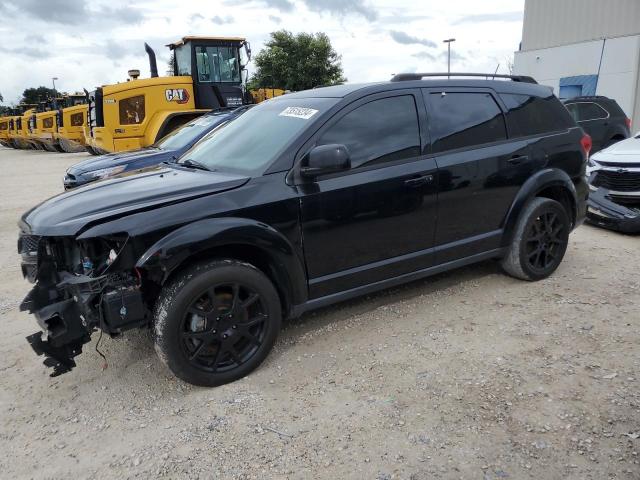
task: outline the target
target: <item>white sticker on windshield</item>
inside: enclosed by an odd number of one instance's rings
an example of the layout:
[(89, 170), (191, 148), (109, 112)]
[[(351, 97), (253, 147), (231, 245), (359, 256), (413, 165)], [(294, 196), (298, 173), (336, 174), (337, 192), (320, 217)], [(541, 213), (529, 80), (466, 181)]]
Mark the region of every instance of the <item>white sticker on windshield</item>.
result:
[(288, 107), (280, 113), (279, 116), (284, 116), (298, 118), (307, 120), (317, 113), (318, 113), (318, 110), (302, 107)]

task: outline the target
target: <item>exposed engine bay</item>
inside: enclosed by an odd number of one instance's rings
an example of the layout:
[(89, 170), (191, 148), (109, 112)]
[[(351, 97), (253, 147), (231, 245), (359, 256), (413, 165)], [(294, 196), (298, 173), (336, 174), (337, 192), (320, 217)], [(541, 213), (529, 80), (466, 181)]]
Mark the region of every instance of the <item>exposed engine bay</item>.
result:
[(78, 241), (72, 237), (40, 237), (21, 232), (18, 242), (18, 250), (22, 257), (22, 273), (34, 286), (20, 306), (20, 310), (34, 314), (43, 331), (32, 334), (27, 339), (37, 354), (45, 356), (44, 365), (53, 368), (52, 377), (69, 371), (76, 366), (74, 358), (82, 352), (83, 345), (89, 342), (92, 332), (99, 329), (114, 337), (124, 331), (148, 323), (149, 314), (142, 297), (140, 276), (134, 268), (123, 270), (114, 266), (127, 264), (127, 252), (128, 240), (126, 236)]

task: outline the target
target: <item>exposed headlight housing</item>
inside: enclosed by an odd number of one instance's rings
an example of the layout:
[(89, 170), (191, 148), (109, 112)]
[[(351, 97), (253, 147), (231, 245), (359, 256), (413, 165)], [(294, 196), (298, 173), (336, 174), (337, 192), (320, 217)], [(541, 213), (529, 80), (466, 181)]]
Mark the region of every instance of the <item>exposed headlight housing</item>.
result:
[(112, 167), (91, 171), (86, 173), (85, 175), (90, 178), (94, 179), (98, 179), (107, 178), (118, 174), (122, 172), (126, 167), (126, 165), (122, 165), (120, 166)]

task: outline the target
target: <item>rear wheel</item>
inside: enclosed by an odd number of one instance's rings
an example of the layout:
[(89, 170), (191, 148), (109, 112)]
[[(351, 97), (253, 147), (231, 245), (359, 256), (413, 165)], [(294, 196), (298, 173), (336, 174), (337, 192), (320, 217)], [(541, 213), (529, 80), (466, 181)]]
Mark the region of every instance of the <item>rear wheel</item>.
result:
[(552, 274), (560, 264), (566, 252), (571, 223), (563, 206), (558, 202), (551, 199), (538, 197), (530, 201), (525, 207), (518, 221), (515, 232), (513, 241), (509, 248), (507, 255), (501, 260), (501, 266), (509, 275), (524, 280), (532, 281), (544, 279)]
[(99, 153), (90, 146), (88, 145), (86, 145), (85, 148), (86, 151), (92, 155), (99, 155)]
[(219, 260), (199, 264), (181, 273), (167, 286), (163, 289), (156, 305), (154, 330), (156, 350), (160, 358), (176, 376), (189, 383), (202, 386), (218, 386), (244, 377), (260, 365), (273, 347), (281, 326), (281, 309), (278, 294), (269, 279), (260, 271), (251, 265), (233, 260)]

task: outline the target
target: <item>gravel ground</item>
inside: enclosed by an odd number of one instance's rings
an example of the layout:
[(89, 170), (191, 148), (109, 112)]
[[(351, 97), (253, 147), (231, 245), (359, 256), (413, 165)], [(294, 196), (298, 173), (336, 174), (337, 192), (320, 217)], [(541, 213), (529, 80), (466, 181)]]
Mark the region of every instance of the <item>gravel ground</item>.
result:
[(0, 478), (103, 478), (302, 479), (313, 478), (426, 479), (638, 479), (640, 439), (640, 276), (639, 239), (585, 226), (573, 234), (567, 256), (555, 276), (533, 285), (505, 277), (491, 261), (319, 311), (287, 324), (274, 351), (260, 369), (241, 381), (215, 389), (196, 388), (176, 380), (156, 358), (148, 332), (132, 332), (119, 339), (103, 338), (101, 346), (108, 359), (108, 369), (94, 350), (97, 334), (71, 373), (52, 379), (23, 338), (37, 330), (35, 320), (16, 309), (30, 286), (21, 278), (16, 250), (17, 220), (24, 210), (60, 191), (63, 170), (87, 155), (0, 150), (0, 269), (0, 318), (4, 331), (0, 343)]

